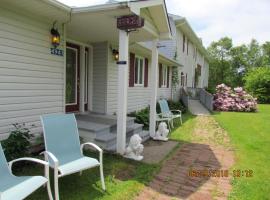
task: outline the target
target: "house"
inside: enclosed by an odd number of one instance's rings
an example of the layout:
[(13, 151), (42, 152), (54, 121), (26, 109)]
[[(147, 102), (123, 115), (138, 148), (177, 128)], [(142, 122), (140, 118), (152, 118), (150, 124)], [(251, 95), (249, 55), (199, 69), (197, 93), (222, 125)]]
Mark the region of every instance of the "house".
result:
[[(0, 12), (0, 140), (7, 138), (13, 123), (26, 123), (36, 125), (30, 130), (35, 134), (39, 134), (41, 130), (39, 116), (44, 114), (70, 112), (76, 113), (81, 134), (89, 140), (107, 144), (111, 144), (110, 148), (115, 150), (119, 153), (123, 153), (128, 137), (127, 133), (139, 133), (146, 138), (155, 132), (156, 102), (158, 98), (179, 99), (179, 87), (207, 87), (208, 69), (206, 52), (201, 43), (184, 18), (168, 15), (164, 0), (155, 0), (122, 2), (79, 8), (71, 8), (54, 0), (25, 0), (17, 1), (1, 0)], [(144, 18), (144, 26), (128, 34), (124, 31), (117, 28), (117, 17), (135, 15)], [(127, 118), (126, 113), (141, 109), (150, 105), (151, 112), (149, 132), (142, 131), (142, 126), (135, 124), (133, 119)], [(52, 29), (60, 34), (60, 45), (55, 48), (52, 44)], [(173, 88), (172, 77), (175, 69), (179, 74), (180, 82)], [(118, 51), (121, 62), (117, 64), (115, 57)], [(199, 78), (195, 80), (194, 71), (198, 72)], [(168, 48), (174, 47), (169, 53)]]

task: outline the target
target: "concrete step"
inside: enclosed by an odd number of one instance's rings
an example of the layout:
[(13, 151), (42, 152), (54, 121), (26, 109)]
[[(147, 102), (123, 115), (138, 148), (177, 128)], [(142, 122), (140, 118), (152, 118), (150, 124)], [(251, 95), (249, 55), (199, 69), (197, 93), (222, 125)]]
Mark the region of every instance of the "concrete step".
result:
[(93, 133), (97, 135), (105, 134), (110, 132), (110, 125), (96, 123), (91, 121), (87, 121), (77, 120), (77, 123), (79, 130), (87, 131)]

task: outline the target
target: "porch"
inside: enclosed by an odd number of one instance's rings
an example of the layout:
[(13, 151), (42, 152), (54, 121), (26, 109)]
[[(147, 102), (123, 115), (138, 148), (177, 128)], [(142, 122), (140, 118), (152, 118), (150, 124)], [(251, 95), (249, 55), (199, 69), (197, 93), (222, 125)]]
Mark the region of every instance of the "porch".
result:
[[(76, 117), (79, 130), (80, 137), (86, 142), (94, 142), (105, 150), (111, 152), (116, 152), (117, 129), (117, 115), (106, 115), (98, 114), (90, 112), (87, 112), (82, 114), (76, 114)], [(130, 138), (133, 134), (139, 134), (143, 141), (143, 142), (150, 138), (149, 131), (143, 130), (143, 125), (135, 123), (135, 118), (131, 117), (127, 117), (126, 122), (126, 141), (128, 142)]]

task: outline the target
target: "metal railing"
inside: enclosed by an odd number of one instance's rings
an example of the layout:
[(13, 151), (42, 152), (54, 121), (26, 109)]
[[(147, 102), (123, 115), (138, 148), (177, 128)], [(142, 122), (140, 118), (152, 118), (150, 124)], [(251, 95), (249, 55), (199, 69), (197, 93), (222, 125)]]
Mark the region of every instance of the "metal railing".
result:
[(204, 89), (200, 89), (200, 93), (199, 98), (200, 102), (210, 111), (213, 111), (213, 104), (214, 96), (210, 93), (208, 92)]

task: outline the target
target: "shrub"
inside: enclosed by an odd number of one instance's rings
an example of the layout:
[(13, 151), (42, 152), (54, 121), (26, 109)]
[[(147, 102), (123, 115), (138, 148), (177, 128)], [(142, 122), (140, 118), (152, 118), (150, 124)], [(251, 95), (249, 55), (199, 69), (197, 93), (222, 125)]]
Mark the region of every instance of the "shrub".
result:
[(224, 84), (223, 84), (216, 86), (216, 93), (214, 96), (214, 109), (220, 111), (228, 111), (249, 112), (255, 112), (257, 109), (257, 104), (256, 99), (247, 93), (240, 87), (232, 89)]
[(248, 91), (257, 98), (259, 103), (270, 103), (270, 67), (259, 67), (248, 72), (246, 76), (244, 77), (245, 83), (245, 87), (247, 90)]
[[(149, 106), (139, 111), (128, 114), (128, 116), (133, 117), (135, 117), (135, 122), (141, 124), (145, 125), (144, 126), (143, 128), (146, 130), (150, 129), (149, 128), (149, 120), (150, 110)], [(186, 112), (186, 109), (182, 102), (176, 102), (169, 100), (168, 99), (168, 103), (170, 110), (181, 110), (183, 114), (184, 113)], [(156, 112), (159, 113), (160, 113), (160, 108), (158, 102), (156, 105)]]
[(17, 158), (24, 157), (29, 155), (30, 141), (30, 139), (31, 137), (29, 128), (26, 127), (25, 124), (21, 124), (15, 123), (17, 124), (13, 124), (14, 128), (15, 128), (10, 134), (8, 138), (2, 142), (5, 155), (8, 161), (10, 161)]
[(148, 130), (149, 128), (149, 117), (150, 111), (149, 107), (146, 107), (146, 108), (139, 111), (130, 113), (128, 116), (133, 117), (135, 117), (135, 122), (139, 124), (143, 124), (143, 126), (144, 124), (143, 129)]

